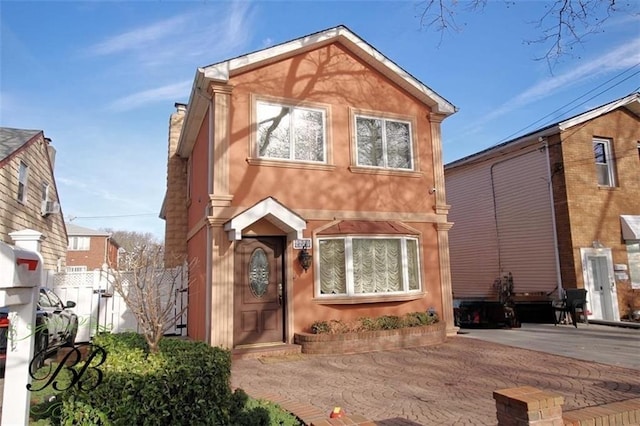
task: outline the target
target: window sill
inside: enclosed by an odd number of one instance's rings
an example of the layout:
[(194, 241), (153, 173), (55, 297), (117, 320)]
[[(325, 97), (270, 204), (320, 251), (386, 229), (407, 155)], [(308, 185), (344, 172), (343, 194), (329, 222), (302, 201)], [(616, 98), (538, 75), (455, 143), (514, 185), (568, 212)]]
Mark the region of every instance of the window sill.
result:
[(421, 178), (425, 175), (421, 172), (410, 170), (389, 169), (368, 167), (356, 166), (350, 166), (349, 169), (352, 173), (369, 174), (389, 175), (406, 177), (415, 178)]
[(304, 169), (325, 170), (330, 171), (334, 170), (337, 166), (324, 163), (301, 162), (293, 161), (288, 161), (278, 160), (259, 158), (247, 158), (246, 160), (249, 165), (267, 166), (271, 167), (290, 168)]
[(601, 190), (611, 190), (616, 191), (614, 190), (619, 190), (619, 187), (615, 186), (599, 185), (598, 184), (598, 189)]
[(379, 303), (390, 302), (400, 302), (416, 300), (423, 298), (426, 293), (421, 292), (419, 293), (415, 293), (398, 295), (374, 296), (347, 296), (325, 297), (315, 297), (312, 301), (317, 304), (326, 305), (351, 304)]

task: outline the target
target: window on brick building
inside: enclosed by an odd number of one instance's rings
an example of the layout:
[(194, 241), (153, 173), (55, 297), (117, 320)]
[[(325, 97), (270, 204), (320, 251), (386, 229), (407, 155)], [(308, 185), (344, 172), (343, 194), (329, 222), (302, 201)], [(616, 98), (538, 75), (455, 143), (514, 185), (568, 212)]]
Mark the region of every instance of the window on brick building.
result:
[(596, 166), (598, 185), (611, 187), (615, 186), (614, 171), (614, 162), (611, 147), (611, 141), (607, 139), (601, 139), (597, 138), (593, 140), (593, 147)]
[(69, 238), (68, 250), (83, 251), (88, 251), (90, 248), (90, 237), (80, 237), (74, 236)]

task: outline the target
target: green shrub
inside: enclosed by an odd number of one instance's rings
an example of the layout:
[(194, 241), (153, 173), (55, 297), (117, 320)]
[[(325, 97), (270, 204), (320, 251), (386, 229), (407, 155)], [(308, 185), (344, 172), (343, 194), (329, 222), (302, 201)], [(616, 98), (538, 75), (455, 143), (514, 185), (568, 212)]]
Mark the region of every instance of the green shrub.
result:
[(154, 425), (161, 424), (182, 425), (229, 424), (229, 408), (231, 393), (229, 384), (231, 359), (229, 351), (211, 347), (205, 343), (166, 338), (160, 341), (159, 352), (155, 354), (148, 353), (143, 340), (126, 333), (99, 337), (94, 342), (104, 347), (108, 353), (106, 362), (100, 368), (103, 373), (102, 383), (94, 389), (85, 392), (75, 387), (64, 394), (63, 423), (73, 424)]
[(234, 426), (268, 426), (272, 425), (293, 426), (298, 426), (302, 424), (295, 416), (281, 409), (278, 405), (262, 400), (250, 399), (246, 393), (241, 389), (236, 389), (231, 398), (230, 413), (230, 424)]
[(401, 317), (393, 315), (386, 315), (375, 318), (367, 317), (363, 317), (359, 318), (355, 321), (347, 323), (339, 320), (321, 321), (314, 322), (311, 326), (312, 333), (317, 334), (336, 334), (352, 332), (369, 331), (397, 329), (407, 327), (414, 327), (433, 324), (439, 321), (437, 313), (431, 308), (426, 312), (414, 312), (406, 314)]
[(389, 330), (401, 328), (404, 326), (400, 317), (391, 315), (387, 315), (376, 318), (376, 322), (379, 330)]

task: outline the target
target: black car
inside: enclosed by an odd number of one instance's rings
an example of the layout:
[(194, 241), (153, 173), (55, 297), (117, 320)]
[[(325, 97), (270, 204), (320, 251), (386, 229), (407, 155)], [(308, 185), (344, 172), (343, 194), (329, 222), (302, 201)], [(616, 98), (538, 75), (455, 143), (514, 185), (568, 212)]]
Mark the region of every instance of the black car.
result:
[[(68, 301), (65, 305), (53, 291), (47, 288), (40, 288), (36, 314), (36, 325), (33, 331), (35, 339), (34, 354), (36, 368), (42, 366), (47, 356), (61, 347), (73, 345), (78, 331), (78, 317), (71, 309), (76, 306), (75, 302)], [(9, 309), (3, 306), (0, 310), (0, 368), (4, 368), (10, 323), (8, 316)]]

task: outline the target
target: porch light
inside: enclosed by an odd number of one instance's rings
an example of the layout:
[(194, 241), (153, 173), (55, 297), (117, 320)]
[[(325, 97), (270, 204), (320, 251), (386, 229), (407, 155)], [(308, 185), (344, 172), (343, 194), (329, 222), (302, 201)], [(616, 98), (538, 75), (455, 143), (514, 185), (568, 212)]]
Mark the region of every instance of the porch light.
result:
[(303, 249), (299, 252), (298, 259), (298, 260), (301, 266), (305, 272), (308, 270), (311, 265), (312, 261), (312, 256), (307, 250), (306, 246), (302, 248)]

